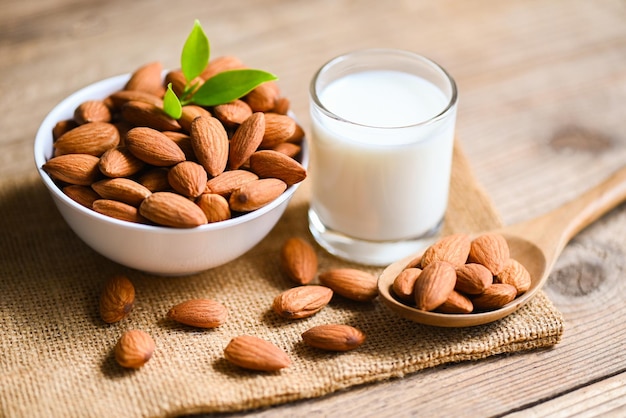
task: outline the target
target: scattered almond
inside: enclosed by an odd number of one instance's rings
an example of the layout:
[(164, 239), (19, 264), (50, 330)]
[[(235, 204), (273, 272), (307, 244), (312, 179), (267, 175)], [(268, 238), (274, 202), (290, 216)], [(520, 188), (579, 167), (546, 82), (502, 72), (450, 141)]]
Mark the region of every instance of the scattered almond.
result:
[(273, 311), (282, 317), (289, 319), (299, 319), (309, 317), (315, 314), (325, 307), (331, 300), (333, 292), (330, 288), (318, 285), (305, 285), (292, 288), (285, 291), (278, 295), (274, 300), (272, 306)]
[(282, 350), (270, 342), (253, 336), (243, 335), (232, 339), (224, 350), (224, 356), (226, 360), (233, 364), (246, 369), (269, 372), (277, 371), (290, 365), (291, 361), (288, 355)]
[(317, 254), (312, 246), (308, 242), (301, 238), (297, 237), (293, 237), (286, 240), (281, 249), (281, 265), (283, 270), (292, 281), (301, 285), (310, 283), (314, 279), (317, 272), (318, 264)]
[(124, 333), (118, 341), (114, 349), (114, 355), (117, 362), (121, 367), (136, 369), (140, 368), (152, 358), (155, 348), (155, 343), (152, 337), (144, 331), (136, 330), (131, 330)]
[(337, 269), (333, 269), (322, 272), (319, 276), (320, 283), (330, 288), (336, 293), (346, 298), (361, 302), (371, 301), (378, 295), (377, 278), (373, 275), (367, 272), (361, 270), (349, 268), (341, 268)]
[(224, 305), (216, 301), (208, 299), (192, 299), (180, 303), (171, 308), (167, 314), (168, 318), (180, 323), (194, 327), (203, 328), (215, 328), (225, 323), (228, 316), (228, 310)]
[(332, 351), (348, 351), (359, 347), (365, 342), (366, 338), (365, 334), (357, 328), (348, 325), (330, 324), (316, 326), (304, 332), (302, 336), (304, 343), (312, 347)]
[(112, 323), (117, 322), (127, 317), (133, 308), (135, 300), (135, 289), (132, 283), (126, 276), (120, 275), (116, 275), (108, 279), (101, 294), (99, 304), (99, 310), (102, 320), (108, 323)]

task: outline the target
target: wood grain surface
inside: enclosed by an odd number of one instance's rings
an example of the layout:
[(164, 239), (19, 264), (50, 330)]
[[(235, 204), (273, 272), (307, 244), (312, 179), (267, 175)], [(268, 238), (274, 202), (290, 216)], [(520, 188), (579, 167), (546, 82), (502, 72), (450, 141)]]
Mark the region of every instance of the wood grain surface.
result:
[[(506, 224), (531, 218), (556, 207), (596, 183), (626, 163), (626, 2), (618, 0), (486, 0), (464, 1), (268, 0), (212, 1), (110, 0), (1, 0), (0, 9), (0, 174), (3, 178), (33, 175), (32, 142), (39, 123), (53, 106), (69, 93), (94, 81), (130, 71), (147, 62), (158, 60), (171, 69), (179, 65), (179, 51), (195, 19), (200, 19), (212, 42), (212, 56), (235, 54), (250, 66), (274, 72), (303, 125), (308, 128), (308, 84), (315, 70), (327, 60), (343, 52), (366, 47), (403, 48), (424, 54), (443, 65), (456, 79), (460, 92), (457, 134), (477, 176), (491, 196)], [(622, 206), (585, 231), (568, 246), (561, 257), (545, 291), (567, 320), (563, 341), (552, 349), (488, 359), (432, 369), (394, 380), (356, 388), (321, 398), (228, 416), (329, 416), (356, 414), (360, 416), (572, 416), (626, 415), (626, 303), (626, 212)]]

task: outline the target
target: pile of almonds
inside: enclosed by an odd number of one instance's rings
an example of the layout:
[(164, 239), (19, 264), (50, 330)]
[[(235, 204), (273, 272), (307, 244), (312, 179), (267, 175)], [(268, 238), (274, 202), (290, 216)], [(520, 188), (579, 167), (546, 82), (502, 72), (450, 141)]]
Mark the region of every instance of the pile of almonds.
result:
[(487, 233), (473, 239), (465, 234), (456, 234), (444, 237), (426, 249), (422, 255), (411, 262), (395, 279), (392, 288), (393, 295), (400, 301), (421, 310), (453, 314), (466, 314), (497, 309), (509, 303), (528, 290), (531, 284), (530, 274), (523, 265), (510, 256), (510, 251), (507, 241), (501, 234)]
[[(76, 108), (72, 119), (60, 121), (53, 128), (54, 154), (42, 167), (70, 198), (95, 211), (121, 220), (172, 227), (187, 228), (220, 221), (258, 209), (280, 196), (289, 186), (301, 182), (307, 175), (305, 168), (298, 162), (304, 131), (289, 114), (289, 100), (281, 95), (278, 86), (272, 81), (263, 83), (241, 99), (208, 108), (195, 105), (183, 106), (181, 119), (171, 119), (162, 109), (165, 87), (170, 81), (179, 96), (185, 83), (181, 70), (170, 71), (162, 80), (162, 64), (154, 62), (137, 69), (131, 76), (125, 87), (102, 100), (88, 100)], [(220, 72), (244, 67), (240, 60), (230, 55), (213, 59), (196, 82), (200, 85), (205, 80)]]

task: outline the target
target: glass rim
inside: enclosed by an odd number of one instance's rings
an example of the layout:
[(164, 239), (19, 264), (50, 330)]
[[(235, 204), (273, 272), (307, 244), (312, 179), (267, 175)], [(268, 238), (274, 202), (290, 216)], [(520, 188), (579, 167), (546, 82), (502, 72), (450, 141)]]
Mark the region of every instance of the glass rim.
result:
[[(455, 80), (452, 77), (441, 65), (425, 56), (408, 50), (385, 48), (370, 48), (357, 50), (339, 55), (332, 58), (324, 64), (315, 72), (310, 84), (309, 93), (315, 107), (327, 116), (337, 121), (357, 126), (374, 129), (389, 130), (419, 127), (434, 123), (442, 119), (456, 106), (458, 99), (458, 91)], [(446, 106), (437, 114), (425, 120), (419, 122), (406, 125), (390, 126), (378, 126), (355, 122), (344, 118), (327, 109), (322, 103), (317, 92), (317, 81), (321, 75), (334, 65), (351, 57), (365, 54), (390, 54), (403, 56), (420, 61), (438, 72), (449, 84), (451, 90), (450, 98)]]

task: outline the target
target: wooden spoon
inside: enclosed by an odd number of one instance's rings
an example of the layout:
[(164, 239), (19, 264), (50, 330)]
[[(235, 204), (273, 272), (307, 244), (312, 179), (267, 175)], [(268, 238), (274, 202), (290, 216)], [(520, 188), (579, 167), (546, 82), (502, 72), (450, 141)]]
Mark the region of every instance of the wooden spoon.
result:
[(626, 199), (626, 166), (617, 171), (603, 182), (562, 206), (534, 219), (501, 228), (490, 232), (498, 232), (505, 237), (510, 247), (511, 257), (516, 259), (524, 265), (530, 273), (532, 280), (530, 289), (510, 303), (499, 309), (486, 312), (466, 314), (445, 314), (419, 310), (404, 304), (395, 299), (391, 292), (393, 282), (397, 276), (418, 254), (407, 257), (392, 264), (383, 271), (378, 280), (378, 289), (384, 303), (399, 315), (412, 321), (424, 324), (445, 327), (465, 327), (489, 323), (505, 317), (521, 307), (534, 297), (546, 281), (557, 259), (566, 245), (575, 235)]

